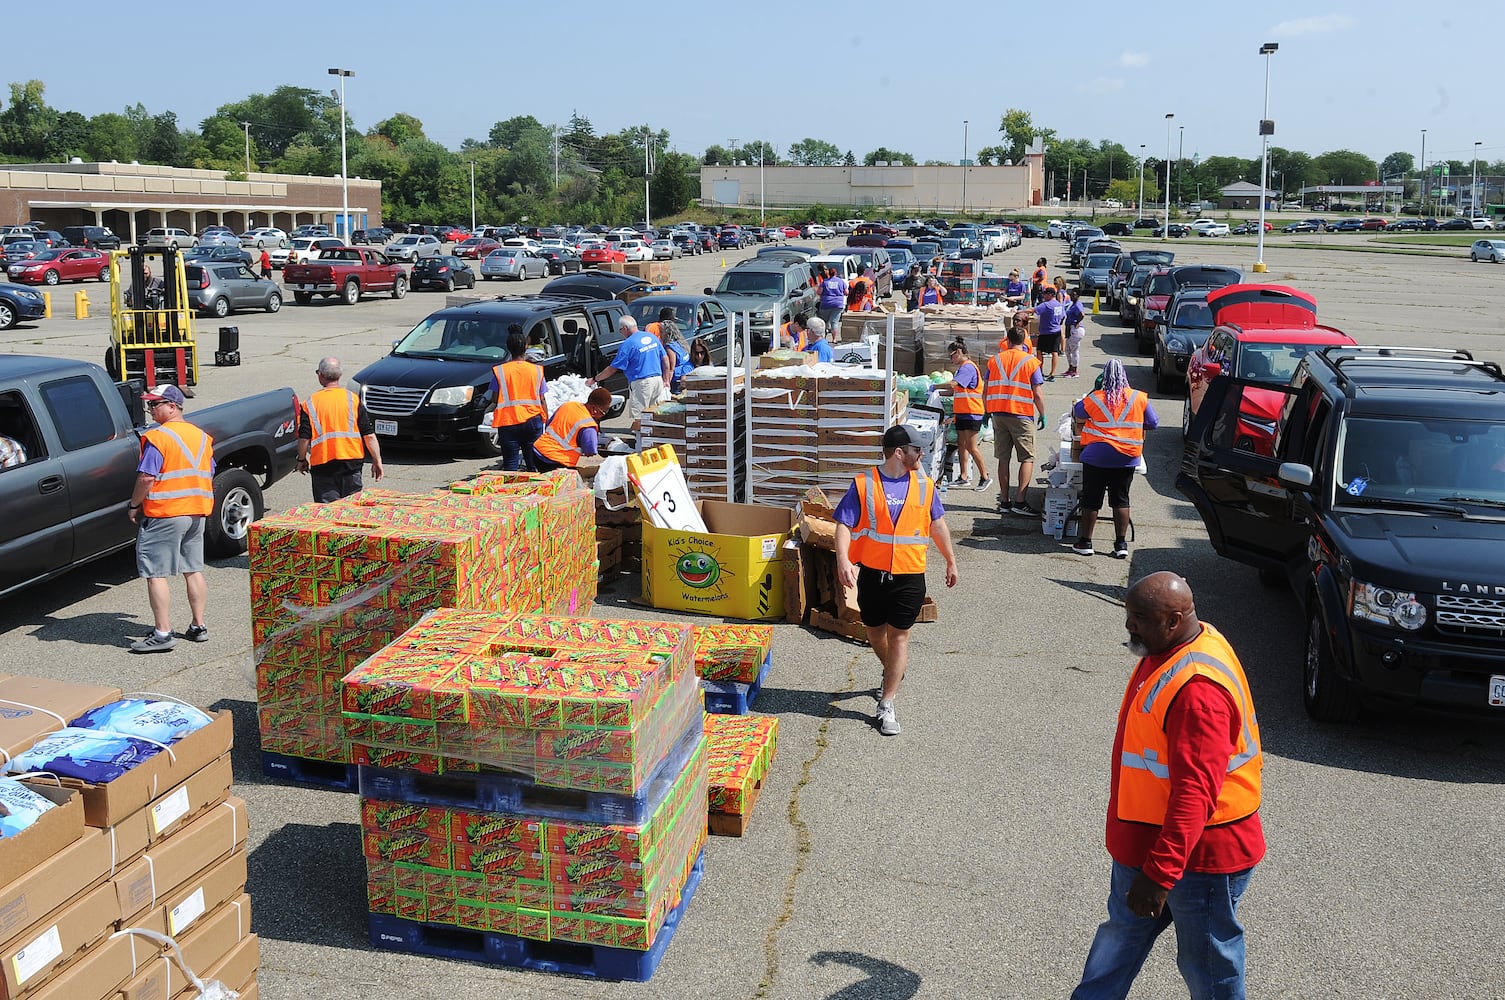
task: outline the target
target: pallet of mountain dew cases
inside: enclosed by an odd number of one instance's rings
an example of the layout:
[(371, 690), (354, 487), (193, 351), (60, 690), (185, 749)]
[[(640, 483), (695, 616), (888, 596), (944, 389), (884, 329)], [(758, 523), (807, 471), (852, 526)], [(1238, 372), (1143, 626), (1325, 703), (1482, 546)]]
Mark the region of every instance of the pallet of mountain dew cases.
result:
[(776, 751), (778, 723), (777, 718), (764, 716), (707, 714), (704, 721), (710, 777), (709, 792), (709, 830), (713, 835), (741, 837), (745, 834)]

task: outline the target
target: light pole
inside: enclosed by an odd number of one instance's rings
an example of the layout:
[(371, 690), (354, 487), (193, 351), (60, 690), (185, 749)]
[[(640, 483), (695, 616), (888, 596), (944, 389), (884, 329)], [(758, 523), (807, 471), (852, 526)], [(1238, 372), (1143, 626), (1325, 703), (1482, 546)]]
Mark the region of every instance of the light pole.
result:
[(760, 182), (760, 228), (764, 226), (765, 203), (764, 170), (764, 164), (766, 153), (766, 140), (760, 142), (760, 172), (759, 176)]
[(1418, 215), (1423, 215), (1427, 214), (1426, 201), (1426, 190), (1428, 177), (1426, 171), (1425, 146), (1427, 129), (1421, 129), (1421, 174), (1419, 178), (1419, 195), (1420, 203)]
[(1479, 213), (1478, 184), (1478, 173), (1477, 169), (1478, 161), (1478, 154), (1481, 143), (1480, 141), (1473, 142), (1474, 150), (1471, 189), (1472, 203), (1473, 207), (1471, 218), (1478, 217)]
[(969, 121), (964, 119), (964, 135), (963, 156), (961, 162), (963, 173), (962, 202), (962, 212), (964, 216), (967, 209), (967, 179), (968, 169), (967, 154)]
[(475, 192), (475, 161), (469, 161), (470, 173), (470, 199), (471, 219), (470, 232), (474, 234), (476, 227)]
[(1268, 117), (1270, 56), (1278, 49), (1278, 43), (1263, 43), (1258, 52), (1266, 58), (1264, 112), (1259, 127), (1262, 143), (1260, 193), (1260, 207), (1258, 219), (1258, 240), (1257, 259), (1252, 271), (1263, 273), (1267, 271), (1263, 255), (1265, 240), (1265, 221), (1268, 196), (1268, 139), (1274, 132), (1274, 123)]
[(644, 126), (643, 131), (645, 147), (645, 228), (651, 228), (650, 191), (650, 186), (652, 167), (651, 152), (652, 140), (649, 128)]
[(248, 175), (251, 168), (249, 130), (251, 122), (247, 121), (241, 122), (245, 132), (245, 168)]
[[(1177, 166), (1179, 166), (1184, 159), (1184, 126), (1178, 126)], [(1178, 182), (1177, 199), (1178, 203), (1182, 201), (1182, 197), (1179, 190), (1179, 186), (1182, 177), (1178, 176)]]
[(328, 68), (328, 74), (340, 77), (339, 93), (341, 116), (341, 169), (342, 191), (342, 217), (336, 231), (348, 239), (349, 234), (348, 185), (347, 150), (346, 141), (345, 86), (345, 79), (354, 75), (353, 71), (340, 68)]
[(1144, 176), (1145, 148), (1145, 144), (1140, 144), (1139, 183), (1139, 195), (1136, 204), (1136, 213), (1142, 215), (1143, 211)]
[(1166, 166), (1165, 215), (1162, 230), (1162, 240), (1168, 239), (1169, 233), (1170, 192), (1173, 165), (1170, 159), (1170, 140), (1171, 124), (1175, 113), (1167, 113), (1165, 117), (1167, 125)]

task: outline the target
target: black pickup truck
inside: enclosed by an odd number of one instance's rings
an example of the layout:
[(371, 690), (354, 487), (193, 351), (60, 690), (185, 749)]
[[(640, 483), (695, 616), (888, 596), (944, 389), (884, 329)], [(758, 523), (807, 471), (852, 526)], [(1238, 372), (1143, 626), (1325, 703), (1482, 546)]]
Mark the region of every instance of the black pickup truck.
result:
[[(1305, 355), (1288, 387), (1277, 387), (1219, 376), (1212, 381), (1189, 430), (1177, 488), (1194, 503), (1219, 554), (1259, 568), (1263, 580), (1289, 583), (1303, 606), (1307, 634), (1302, 674), (1306, 710), (1321, 721), (1350, 721), (1366, 702), (1423, 705), (1470, 713), (1505, 714), (1505, 374), (1497, 363), (1476, 361), (1465, 351), (1335, 346)], [(1242, 395), (1249, 390), (1286, 395), (1271, 439), (1253, 432), (1243, 414)]]
[[(85, 362), (21, 355), (0, 356), (0, 434), (19, 445), (24, 454), (0, 460), (0, 597), (134, 544), (136, 530), (125, 511), (134, 486), (145, 420), (140, 383), (115, 383), (100, 366)], [(297, 397), (289, 387), (186, 413), (187, 419), (206, 430), (215, 441), (215, 511), (206, 525), (206, 553), (227, 557), (245, 551), (248, 525), (264, 513), (263, 490), (293, 470), (296, 464)]]

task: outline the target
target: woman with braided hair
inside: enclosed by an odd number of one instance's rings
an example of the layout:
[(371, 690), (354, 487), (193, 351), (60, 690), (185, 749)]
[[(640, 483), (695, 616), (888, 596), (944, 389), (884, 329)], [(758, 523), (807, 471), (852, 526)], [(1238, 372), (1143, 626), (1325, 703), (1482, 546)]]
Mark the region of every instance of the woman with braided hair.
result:
[(1127, 536), (1130, 525), (1129, 494), (1133, 476), (1142, 456), (1145, 431), (1158, 428), (1158, 417), (1145, 393), (1130, 387), (1125, 368), (1118, 359), (1109, 359), (1098, 387), (1074, 405), (1074, 424), (1083, 445), (1080, 458), (1083, 466), (1081, 499), (1079, 504), (1081, 523), (1078, 537), (1072, 548), (1078, 555), (1093, 556), (1092, 535), (1106, 493), (1116, 531), (1112, 556), (1124, 560), (1128, 554)]

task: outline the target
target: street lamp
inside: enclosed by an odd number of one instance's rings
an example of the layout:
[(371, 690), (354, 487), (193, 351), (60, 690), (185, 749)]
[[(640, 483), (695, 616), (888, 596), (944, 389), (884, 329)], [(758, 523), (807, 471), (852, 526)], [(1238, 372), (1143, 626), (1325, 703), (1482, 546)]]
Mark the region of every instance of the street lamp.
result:
[(1170, 158), (1170, 136), (1171, 124), (1175, 113), (1167, 113), (1165, 117), (1167, 125), (1166, 166), (1165, 215), (1162, 230), (1162, 240), (1168, 239), (1169, 234), (1169, 218), (1171, 178), (1172, 164)]
[(349, 233), (348, 189), (345, 98), (345, 79), (354, 75), (353, 71), (340, 68), (328, 68), (328, 74), (340, 77), (339, 93), (341, 116), (341, 169), (342, 191), (342, 218), (335, 230), (348, 239)]
[(1427, 129), (1421, 129), (1421, 174), (1419, 178), (1419, 194), (1420, 204), (1418, 215), (1427, 215), (1426, 198), (1428, 177), (1426, 171), (1425, 146)]
[(759, 176), (760, 182), (760, 229), (764, 224), (765, 202), (764, 190), (764, 165), (766, 154), (766, 147), (767, 145), (766, 141), (760, 141), (760, 172)]
[(1471, 190), (1473, 210), (1470, 218), (1479, 216), (1478, 183), (1478, 153), (1481, 142), (1477, 141), (1473, 142), (1474, 150)]
[(475, 161), (469, 161), (470, 173), (470, 197), (471, 221), (470, 232), (474, 234), (476, 227), (475, 192)]
[(967, 181), (968, 165), (967, 160), (968, 132), (969, 124), (968, 120), (964, 120), (964, 137), (963, 156), (961, 162), (963, 173), (962, 202), (962, 214), (965, 215), (967, 208)]
[[(1184, 126), (1178, 126), (1177, 164), (1179, 165), (1184, 159)], [(1177, 201), (1179, 204), (1183, 200), (1179, 190), (1179, 185), (1182, 179), (1178, 177)]]
[(1257, 260), (1253, 267), (1253, 272), (1262, 273), (1267, 271), (1263, 255), (1265, 240), (1265, 222), (1268, 187), (1268, 139), (1274, 132), (1274, 123), (1268, 117), (1270, 56), (1278, 50), (1278, 43), (1263, 43), (1258, 52), (1266, 58), (1264, 112), (1259, 127), (1262, 143), (1260, 193), (1260, 206), (1258, 220), (1258, 237)]
[(1143, 200), (1144, 180), (1145, 144), (1140, 144), (1139, 148), (1141, 149), (1139, 168), (1139, 196), (1136, 205), (1136, 213), (1142, 215), (1143, 211)]

